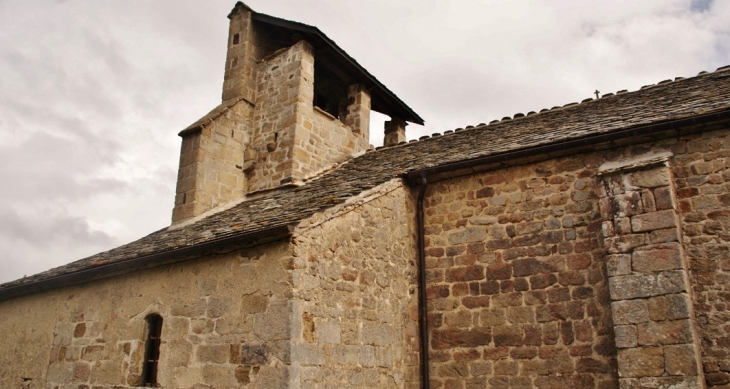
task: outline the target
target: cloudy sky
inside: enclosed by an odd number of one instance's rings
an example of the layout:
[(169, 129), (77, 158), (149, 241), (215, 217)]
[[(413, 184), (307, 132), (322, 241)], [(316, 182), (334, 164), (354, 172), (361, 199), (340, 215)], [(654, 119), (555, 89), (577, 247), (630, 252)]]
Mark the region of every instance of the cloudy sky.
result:
[[(0, 283), (35, 273), (126, 243), (170, 224), (180, 139), (175, 134), (219, 104), (229, 13), (235, 1), (149, 0), (0, 0)], [(247, 4), (257, 11), (319, 27), (426, 120), (426, 127), (408, 126), (409, 139), (588, 98), (597, 89), (604, 93), (629, 90), (677, 76), (688, 76), (730, 64), (730, 0), (462, 0), (458, 1), (412, 0), (249, 0)], [(372, 126), (373, 144), (382, 143), (382, 129)]]

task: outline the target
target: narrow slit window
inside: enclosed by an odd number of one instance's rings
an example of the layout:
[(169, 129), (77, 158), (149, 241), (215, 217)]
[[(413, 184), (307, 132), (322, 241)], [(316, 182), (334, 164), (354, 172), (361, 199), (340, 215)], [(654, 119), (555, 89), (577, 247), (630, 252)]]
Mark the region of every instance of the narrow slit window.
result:
[(145, 354), (142, 376), (142, 387), (158, 387), (157, 377), (159, 356), (160, 354), (160, 339), (162, 327), (162, 317), (157, 314), (152, 314), (146, 317), (147, 325), (147, 334)]

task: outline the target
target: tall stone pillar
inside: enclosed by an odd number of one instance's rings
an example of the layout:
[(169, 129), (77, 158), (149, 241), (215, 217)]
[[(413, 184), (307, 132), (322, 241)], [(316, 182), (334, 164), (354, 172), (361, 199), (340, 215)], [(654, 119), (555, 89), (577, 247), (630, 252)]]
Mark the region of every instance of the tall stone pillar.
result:
[(252, 22), (251, 18), (252, 10), (239, 1), (228, 17), (230, 21), (222, 98), (225, 101), (236, 98), (243, 98), (253, 103), (256, 97), (256, 75), (257, 59), (255, 55), (255, 46)]
[(365, 86), (358, 84), (352, 85), (348, 88), (347, 107), (347, 112), (344, 120), (344, 124), (350, 127), (354, 133), (359, 135), (366, 140), (369, 139), (369, 122), (371, 106), (371, 98), (369, 93)]
[(607, 268), (618, 363), (620, 388), (668, 387), (687, 388), (703, 388), (700, 349), (690, 295), (691, 290), (688, 278), (688, 263), (681, 244), (681, 232), (670, 170), (668, 166), (669, 152), (646, 156), (625, 162), (603, 164), (599, 172), (603, 183), (600, 204), (604, 242), (608, 251)]
[(387, 147), (397, 145), (397, 144), (406, 140), (405, 132), (406, 122), (400, 119), (396, 118), (391, 118), (391, 120), (384, 123), (384, 129), (385, 135), (383, 145)]

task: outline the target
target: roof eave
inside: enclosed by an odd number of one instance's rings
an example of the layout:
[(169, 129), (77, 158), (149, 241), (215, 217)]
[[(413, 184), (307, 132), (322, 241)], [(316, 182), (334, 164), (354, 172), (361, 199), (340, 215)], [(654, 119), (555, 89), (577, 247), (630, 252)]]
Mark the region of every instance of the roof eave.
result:
[(165, 265), (183, 262), (214, 253), (222, 253), (221, 248), (227, 248), (227, 252), (238, 247), (247, 247), (277, 241), (291, 236), (296, 226), (295, 224), (286, 224), (238, 234), (194, 245), (169, 250), (92, 267), (24, 284), (0, 287), (0, 301), (1, 301), (50, 290), (118, 276), (140, 270), (149, 269)]
[(719, 111), (682, 118), (669, 120), (648, 124), (639, 125), (608, 132), (589, 135), (576, 138), (568, 138), (555, 142), (488, 155), (409, 171), (406, 175), (406, 181), (412, 186), (417, 186), (421, 184), (421, 177), (439, 173), (443, 173), (495, 163), (514, 160), (518, 158), (577, 149), (602, 143), (624, 139), (628, 137), (644, 136), (699, 125), (725, 120), (730, 120), (730, 109), (724, 109)]

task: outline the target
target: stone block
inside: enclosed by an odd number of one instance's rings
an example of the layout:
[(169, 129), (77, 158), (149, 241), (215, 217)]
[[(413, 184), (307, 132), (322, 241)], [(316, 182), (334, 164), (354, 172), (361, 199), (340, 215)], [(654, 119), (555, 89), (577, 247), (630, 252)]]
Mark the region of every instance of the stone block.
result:
[(642, 203), (644, 211), (645, 212), (653, 212), (657, 210), (656, 207), (655, 200), (652, 191), (648, 189), (645, 189), (641, 191)]
[(594, 374), (601, 373), (610, 373), (611, 369), (608, 363), (604, 361), (598, 360), (594, 358), (579, 358), (576, 363), (576, 371), (580, 373), (590, 373)]
[[(363, 323), (362, 332), (362, 338), (364, 343), (367, 344), (379, 346), (392, 345), (392, 335), (390, 326), (387, 324), (373, 323), (367, 322)], [(338, 337), (338, 342), (327, 342), (330, 343), (339, 343), (339, 335)], [(339, 331), (339, 325), (337, 325), (336, 330)]]
[(673, 210), (664, 210), (660, 211), (636, 215), (631, 217), (632, 232), (642, 232), (674, 227), (676, 226), (676, 216)]
[(606, 257), (607, 274), (611, 277), (623, 275), (627, 275), (631, 274), (631, 254), (613, 254)]
[(617, 354), (619, 377), (655, 377), (662, 376), (664, 372), (664, 355), (662, 347), (638, 347), (634, 348), (629, 348), (619, 349)]
[(229, 359), (229, 345), (225, 344), (219, 345), (199, 345), (195, 355), (198, 362), (209, 363), (219, 363), (217, 364), (227, 363)]
[(546, 262), (541, 261), (534, 258), (523, 258), (512, 261), (513, 268), (513, 272), (514, 276), (519, 277), (533, 275), (543, 273), (550, 273), (556, 270), (553, 266)]
[(536, 375), (545, 375), (549, 372), (547, 367), (548, 361), (541, 360), (537, 359), (533, 359), (531, 360), (526, 360), (521, 363), (522, 367), (522, 373), (527, 376)]
[(480, 361), (476, 362), (470, 364), (469, 368), (472, 376), (483, 376), (488, 375), (492, 373), (492, 363), (484, 361)]
[(613, 254), (620, 253), (624, 253), (631, 252), (634, 248), (639, 247), (645, 245), (645, 239), (644, 234), (628, 234), (626, 235), (622, 235), (611, 237), (604, 239), (604, 243), (609, 253)]
[(461, 302), (463, 306), (469, 309), (480, 308), (486, 308), (490, 306), (491, 298), (488, 296), (467, 296), (462, 298)]
[(642, 188), (652, 188), (664, 186), (669, 186), (669, 177), (667, 169), (652, 169), (650, 170), (642, 170), (633, 172), (628, 175), (628, 180), (631, 185)]
[(54, 335), (53, 344), (59, 346), (66, 346), (70, 345), (72, 340), (76, 325), (72, 323), (58, 323), (55, 328)]
[(613, 198), (613, 202), (618, 205), (618, 213), (614, 216), (622, 217), (626, 217), (640, 214), (644, 213), (643, 205), (640, 193), (635, 191), (631, 191), (624, 194), (618, 195)]
[(543, 230), (544, 226), (542, 221), (537, 221), (533, 222), (526, 222), (520, 223), (516, 225), (516, 231), (517, 235), (526, 235), (533, 234), (539, 232)]
[(601, 226), (602, 228), (602, 235), (603, 237), (607, 237), (614, 236), (616, 232), (614, 227), (614, 223), (613, 222), (609, 220), (610, 221), (603, 221)]
[(536, 307), (536, 321), (541, 323), (555, 321), (564, 320), (568, 318), (568, 314), (566, 305), (562, 304), (549, 304), (545, 305)]
[(689, 308), (689, 297), (685, 294), (669, 294), (671, 295), (659, 296), (652, 298), (647, 301), (650, 317), (654, 321), (685, 319), (690, 317)]
[(651, 346), (655, 345), (678, 344), (692, 342), (692, 333), (690, 321), (686, 319), (678, 320), (658, 322), (650, 322), (637, 325), (638, 343), (641, 345), (647, 345)]
[(269, 358), (268, 357), (269, 352), (267, 345), (263, 344), (245, 344), (240, 346), (240, 348), (238, 351), (239, 357), (237, 361), (231, 361), (235, 364), (256, 365), (262, 365), (267, 363)]
[(486, 229), (483, 227), (466, 227), (466, 228), (459, 230), (453, 232), (448, 235), (448, 240), (450, 244), (460, 244), (476, 242), (480, 242), (485, 240), (487, 236)]
[[(324, 362), (324, 354), (321, 348), (316, 345), (296, 343), (291, 345), (291, 356), (292, 362), (301, 364), (302, 365), (322, 365)], [(372, 346), (363, 346), (363, 352), (370, 349), (370, 358), (363, 359), (361, 354), (361, 362), (368, 360), (367, 364), (363, 363), (364, 366), (374, 366), (374, 350)]]
[(514, 324), (519, 323), (535, 323), (535, 315), (533, 307), (528, 306), (526, 307), (510, 307), (506, 308), (506, 317), (510, 323)]
[(663, 245), (657, 248), (649, 249), (642, 248), (635, 250), (632, 254), (632, 269), (637, 272), (646, 273), (668, 270), (683, 269), (681, 247), (677, 244), (675, 245)]
[(614, 325), (638, 324), (650, 321), (650, 316), (646, 300), (627, 300), (625, 301), (615, 301), (611, 303), (612, 314)]
[(161, 345), (160, 350), (161, 356), (166, 366), (178, 367), (179, 366), (189, 366), (191, 356), (193, 355), (192, 344), (185, 340), (175, 339), (166, 342)]
[[(578, 387), (573, 385), (573, 382), (570, 376), (551, 375), (549, 376), (539, 376), (534, 379), (534, 384), (536, 388), (545, 389), (554, 389), (569, 388)], [(503, 387), (508, 389), (508, 386)]]
[(492, 297), (492, 305), (496, 308), (510, 307), (514, 307), (522, 305), (522, 293), (516, 292), (511, 293), (502, 293)]
[(243, 296), (241, 300), (241, 312), (251, 314), (259, 313), (265, 311), (268, 303), (268, 297), (263, 295), (257, 294)]
[(711, 386), (717, 386), (730, 384), (730, 373), (726, 372), (716, 372), (710, 373), (705, 375), (707, 383)]
[(617, 234), (621, 235), (630, 234), (631, 232), (631, 219), (628, 217), (619, 217), (614, 220), (615, 230)]
[(121, 382), (122, 378), (122, 372), (119, 368), (119, 361), (111, 360), (101, 360), (96, 362), (92, 371), (92, 375), (90, 381), (98, 385), (102, 386), (106, 384), (110, 386)]
[(192, 319), (190, 325), (190, 329), (192, 333), (197, 334), (207, 334), (212, 332), (214, 328), (215, 322), (209, 319)]
[(104, 359), (104, 353), (105, 349), (104, 345), (91, 345), (83, 347), (81, 354), (81, 358), (88, 361), (93, 361), (97, 360)]
[(512, 272), (512, 266), (508, 263), (502, 262), (492, 264), (487, 267), (487, 280), (500, 280), (507, 279), (511, 278)]
[(610, 295), (613, 300), (626, 300), (630, 299), (651, 297), (660, 295), (681, 293), (686, 291), (687, 286), (685, 281), (684, 272), (675, 270), (676, 271), (667, 271), (653, 274), (617, 276), (609, 279), (609, 289)]
[(654, 197), (657, 210), (666, 210), (673, 209), (674, 203), (670, 187), (666, 186), (667, 187), (661, 187), (654, 189)]
[(673, 345), (664, 347), (665, 363), (665, 371), (670, 375), (693, 376), (698, 375), (698, 363), (694, 345), (689, 344), (683, 345)]
[(488, 310), (482, 310), (479, 314), (479, 322), (482, 326), (489, 327), (498, 326), (506, 323), (505, 309), (490, 309)]
[(205, 300), (199, 299), (192, 302), (186, 301), (174, 300), (170, 306), (170, 314), (173, 316), (196, 317), (205, 316)]
[(286, 301), (270, 302), (267, 312), (254, 315), (254, 333), (263, 340), (273, 340), (286, 339), (290, 338), (290, 329), (292, 320), (291, 311)]
[(478, 265), (450, 268), (446, 270), (446, 282), (461, 282), (470, 281), (481, 280), (485, 278), (485, 272), (483, 267)]
[(495, 362), (493, 366), (495, 375), (508, 376), (516, 376), (518, 372), (519, 365), (516, 361), (501, 360), (496, 362)]
[(615, 343), (617, 348), (630, 348), (638, 346), (638, 339), (636, 330), (636, 326), (632, 325), (619, 325), (614, 327), (615, 337)]
[(235, 387), (236, 380), (235, 375), (235, 369), (231, 366), (209, 365), (204, 365), (202, 368), (202, 380), (213, 388), (218, 388)]
[(221, 335), (241, 334), (253, 331), (253, 323), (254, 319), (252, 316), (238, 317), (229, 316), (231, 317), (225, 317), (215, 320), (215, 332)]
[(509, 355), (509, 347), (487, 347), (489, 348), (484, 348), (483, 353), (483, 359), (491, 361), (503, 359), (507, 358)]
[(664, 377), (627, 378), (619, 379), (621, 389), (699, 389), (703, 389), (704, 385), (700, 381), (697, 376), (688, 377), (674, 376), (666, 376)]
[(571, 299), (570, 292), (569, 288), (565, 287), (555, 287), (547, 290), (547, 296), (549, 302), (554, 303), (569, 301)]
[(491, 328), (475, 328), (468, 330), (456, 330), (458, 329), (437, 330), (433, 332), (433, 336), (431, 342), (431, 347), (436, 350), (442, 350), (457, 347), (475, 347), (488, 345), (492, 341)]
[(551, 272), (547, 274), (539, 274), (529, 277), (530, 285), (531, 289), (536, 290), (540, 289), (544, 289), (548, 287), (557, 283), (557, 276)]
[(649, 235), (649, 239), (651, 244), (657, 244), (675, 242), (679, 241), (679, 232), (677, 228), (669, 228), (667, 229), (655, 230), (651, 231)]
[(73, 381), (80, 382), (85, 382), (89, 380), (91, 376), (92, 365), (88, 362), (75, 362), (73, 368)]

